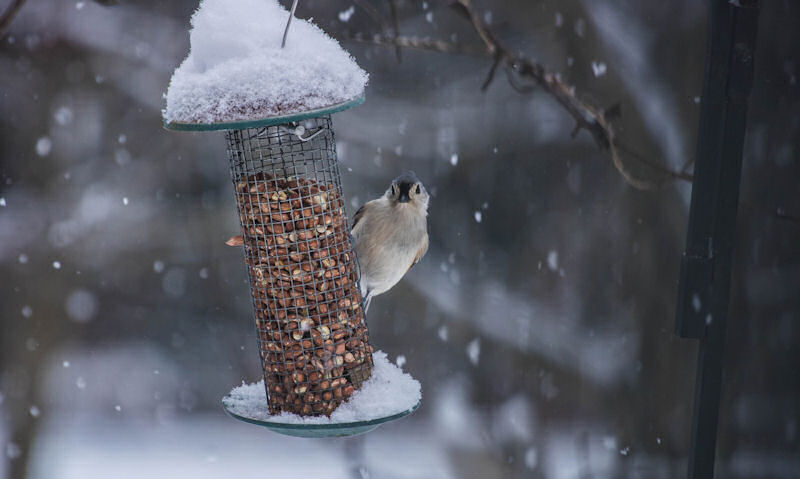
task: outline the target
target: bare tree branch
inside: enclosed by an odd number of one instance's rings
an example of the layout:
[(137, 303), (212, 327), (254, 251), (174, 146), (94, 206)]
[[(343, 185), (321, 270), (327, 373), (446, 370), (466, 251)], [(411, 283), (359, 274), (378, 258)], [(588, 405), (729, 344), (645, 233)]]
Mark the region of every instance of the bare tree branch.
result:
[(25, 0), (12, 0), (11, 4), (0, 14), (0, 34), (2, 34), (17, 14), (25, 2)]
[[(679, 171), (674, 171), (660, 163), (635, 152), (617, 139), (611, 121), (615, 116), (619, 116), (619, 109), (614, 107), (605, 111), (577, 97), (574, 87), (564, 82), (559, 74), (551, 72), (544, 66), (514, 53), (503, 44), (475, 11), (470, 0), (448, 0), (450, 7), (470, 23), (482, 42), (485, 49), (482, 53), (491, 57), (493, 62), (481, 89), (485, 91), (493, 81), (498, 68), (503, 65), (509, 83), (514, 90), (520, 93), (530, 93), (537, 84), (563, 107), (576, 123), (572, 133), (573, 137), (582, 130), (589, 132), (599, 147), (609, 152), (613, 165), (628, 183), (636, 188), (647, 190), (656, 189), (668, 181), (692, 181), (692, 175), (686, 172), (690, 162)], [(355, 41), (387, 46), (415, 48), (443, 53), (476, 53), (463, 46), (431, 39), (396, 35), (388, 39), (380, 35), (367, 40), (358, 36)], [(642, 178), (632, 172), (623, 157), (659, 175), (655, 180)], [(365, 0), (357, 0), (358, 5)]]
[(494, 60), (491, 67), (486, 79), (482, 85), (481, 88), (482, 91), (486, 91), (493, 80), (496, 71), (498, 67), (502, 61), (502, 57), (499, 55), (495, 55)]
[[(518, 77), (532, 79), (557, 101), (573, 118), (576, 123), (573, 135), (582, 129), (588, 131), (600, 147), (609, 151), (613, 165), (630, 185), (636, 188), (648, 190), (657, 188), (666, 180), (679, 180), (691, 182), (693, 177), (683, 171), (677, 172), (634, 152), (616, 139), (614, 130), (604, 112), (596, 107), (577, 98), (573, 87), (562, 81), (560, 75), (549, 72), (544, 66), (515, 54), (498, 39), (489, 27), (485, 25), (473, 8), (470, 0), (451, 0), (451, 5), (455, 11), (469, 20), (490, 54), (494, 56), (496, 62), (500, 59), (510, 71), (509, 78)], [(663, 180), (657, 181), (636, 177), (622, 158), (622, 153), (634, 160), (654, 170), (662, 176)], [(493, 79), (494, 65), (483, 87), (484, 90)], [(518, 86), (512, 82), (512, 87), (519, 90)]]
[(484, 49), (477, 49), (453, 43), (427, 37), (407, 36), (401, 35), (393, 38), (382, 35), (376, 35), (369, 37), (360, 34), (353, 35), (344, 37), (344, 40), (380, 46), (408, 48), (447, 54), (462, 54), (476, 56), (485, 57), (486, 53)]

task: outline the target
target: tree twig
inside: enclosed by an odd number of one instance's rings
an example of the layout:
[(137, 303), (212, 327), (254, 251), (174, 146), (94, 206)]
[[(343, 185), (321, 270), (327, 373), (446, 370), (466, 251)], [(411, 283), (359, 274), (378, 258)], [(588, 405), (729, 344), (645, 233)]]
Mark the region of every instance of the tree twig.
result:
[[(481, 87), (485, 91), (495, 79), (497, 69), (503, 65), (510, 86), (519, 93), (530, 93), (537, 84), (566, 110), (576, 123), (572, 133), (573, 137), (583, 130), (588, 131), (599, 147), (609, 152), (613, 165), (628, 183), (635, 188), (649, 190), (658, 188), (666, 181), (681, 181), (692, 182), (693, 176), (685, 171), (689, 164), (679, 171), (675, 171), (660, 163), (635, 152), (617, 139), (611, 121), (615, 115), (613, 107), (607, 112), (577, 97), (574, 87), (564, 82), (559, 74), (551, 72), (543, 65), (513, 53), (482, 20), (473, 7), (470, 0), (448, 0), (450, 7), (471, 24), (483, 44), (483, 54), (492, 57), (492, 65)], [(445, 53), (473, 53), (463, 46), (431, 39), (396, 35), (388, 39), (380, 35), (369, 39), (358, 37), (354, 41), (389, 46), (414, 48)], [(660, 177), (654, 180), (642, 178), (632, 172), (623, 157), (628, 160), (638, 163), (657, 173)]]
[(17, 14), (25, 2), (25, 0), (12, 0), (11, 4), (0, 14), (0, 34), (2, 34)]
[(346, 36), (344, 40), (360, 43), (390, 47), (397, 47), (422, 50), (439, 53), (472, 55), (473, 56), (485, 57), (486, 53), (484, 49), (478, 49), (437, 39), (426, 37), (410, 36), (400, 35), (396, 37), (388, 37), (380, 34), (367, 37), (362, 34), (356, 34), (354, 35)]
[[(604, 112), (596, 107), (579, 99), (575, 94), (574, 88), (562, 81), (560, 75), (550, 72), (542, 65), (515, 54), (500, 41), (489, 27), (485, 25), (472, 6), (471, 0), (450, 0), (451, 7), (462, 16), (469, 20), (487, 50), (494, 58), (495, 63), (503, 62), (508, 72), (509, 81), (514, 89), (520, 91), (519, 86), (511, 79), (517, 77), (530, 79), (540, 86), (568, 112), (575, 122), (574, 134), (581, 130), (588, 131), (600, 147), (609, 151), (613, 165), (629, 184), (639, 189), (655, 189), (663, 182), (640, 178), (632, 173), (622, 158), (622, 153), (660, 173), (664, 179), (692, 182), (692, 176), (683, 171), (677, 172), (635, 153), (616, 139), (614, 130)], [(482, 87), (486, 89), (494, 78), (495, 64)]]
[(481, 91), (486, 91), (493, 80), (496, 71), (499, 65), (501, 64), (502, 58), (500, 55), (495, 55), (494, 59), (487, 77), (481, 87)]

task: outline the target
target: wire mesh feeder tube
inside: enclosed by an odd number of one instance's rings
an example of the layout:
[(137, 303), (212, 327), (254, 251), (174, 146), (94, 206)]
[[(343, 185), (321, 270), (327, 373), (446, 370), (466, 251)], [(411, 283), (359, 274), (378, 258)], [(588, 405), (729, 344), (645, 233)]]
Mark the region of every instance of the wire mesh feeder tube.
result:
[(328, 415), (371, 375), (372, 355), (359, 286), (359, 273), (345, 212), (330, 115), (295, 123), (227, 131), (228, 152), (240, 219), (265, 385), (270, 413), (290, 412), (302, 415)]

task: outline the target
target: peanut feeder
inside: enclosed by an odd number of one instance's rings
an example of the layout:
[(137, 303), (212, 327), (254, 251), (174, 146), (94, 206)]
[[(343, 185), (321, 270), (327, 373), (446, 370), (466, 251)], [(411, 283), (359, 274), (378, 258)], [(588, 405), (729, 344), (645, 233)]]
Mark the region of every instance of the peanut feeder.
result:
[[(303, 416), (329, 415), (370, 377), (374, 365), (359, 285), (359, 271), (350, 236), (330, 114), (361, 104), (366, 76), (352, 58), (318, 28), (299, 20), (286, 41), (297, 0), (279, 28), (278, 24), (282, 9), (276, 2), (248, 2), (265, 35), (252, 38), (252, 43), (242, 42), (234, 23), (224, 20), (230, 9), (220, 0), (204, 0), (192, 20), (192, 51), (175, 73), (169, 87), (164, 115), (166, 129), (189, 131), (225, 130), (232, 179), (237, 202), (269, 413), (292, 412)], [(278, 29), (284, 33), (279, 45), (266, 36)], [(230, 57), (219, 54), (230, 41)]]
[(371, 375), (373, 349), (370, 344), (359, 286), (359, 271), (351, 240), (341, 185), (330, 113), (362, 103), (364, 97), (323, 110), (267, 119), (223, 124), (167, 124), (167, 128), (178, 130), (204, 130), (225, 129), (231, 173), (242, 232), (262, 368), (270, 413), (291, 412), (302, 415), (329, 414)]

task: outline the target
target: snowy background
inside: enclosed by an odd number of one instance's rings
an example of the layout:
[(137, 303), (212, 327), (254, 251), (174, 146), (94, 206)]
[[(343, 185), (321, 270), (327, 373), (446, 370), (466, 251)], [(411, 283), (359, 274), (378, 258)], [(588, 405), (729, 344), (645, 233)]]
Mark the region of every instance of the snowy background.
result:
[[(492, 62), (486, 57), (404, 49), (399, 63), (394, 49), (349, 39), (361, 31), (367, 39), (383, 28), (351, 1), (302, 0), (297, 16), (314, 20), (343, 44), (370, 75), (366, 104), (333, 118), (350, 211), (384, 191), (391, 177), (413, 168), (431, 193), (429, 254), (395, 289), (373, 301), (369, 317), (372, 342), (423, 384), (423, 404), (414, 415), (359, 438), (322, 440), (288, 439), (224, 416), (219, 401), (234, 385), (259, 379), (258, 358), (242, 252), (222, 245), (238, 228), (222, 133), (175, 133), (161, 129), (162, 98), (172, 72), (188, 53), (188, 22), (196, 1), (123, 1), (107, 7), (91, 1), (29, 0), (0, 41), (0, 478), (213, 478), (234, 476), (364, 478), (672, 478), (685, 473), (697, 344), (672, 335), (679, 262), (685, 236), (689, 188), (673, 184), (655, 192), (640, 192), (627, 185), (585, 132), (570, 140), (571, 118), (542, 91), (523, 96), (510, 88), (501, 72), (485, 94), (479, 90)], [(800, 216), (800, 30), (800, 3), (764, 0), (745, 155), (718, 455), (720, 478), (800, 478), (800, 222), (779, 215)], [(476, 7), (510, 47), (562, 73), (582, 96), (603, 107), (622, 102), (621, 136), (638, 150), (677, 169), (693, 154), (705, 49), (705, 9), (696, 1), (583, 0), (476, 0)], [(442, 2), (397, 0), (399, 33), (480, 46), (473, 30)], [(388, 19), (387, 2), (366, 2)]]

